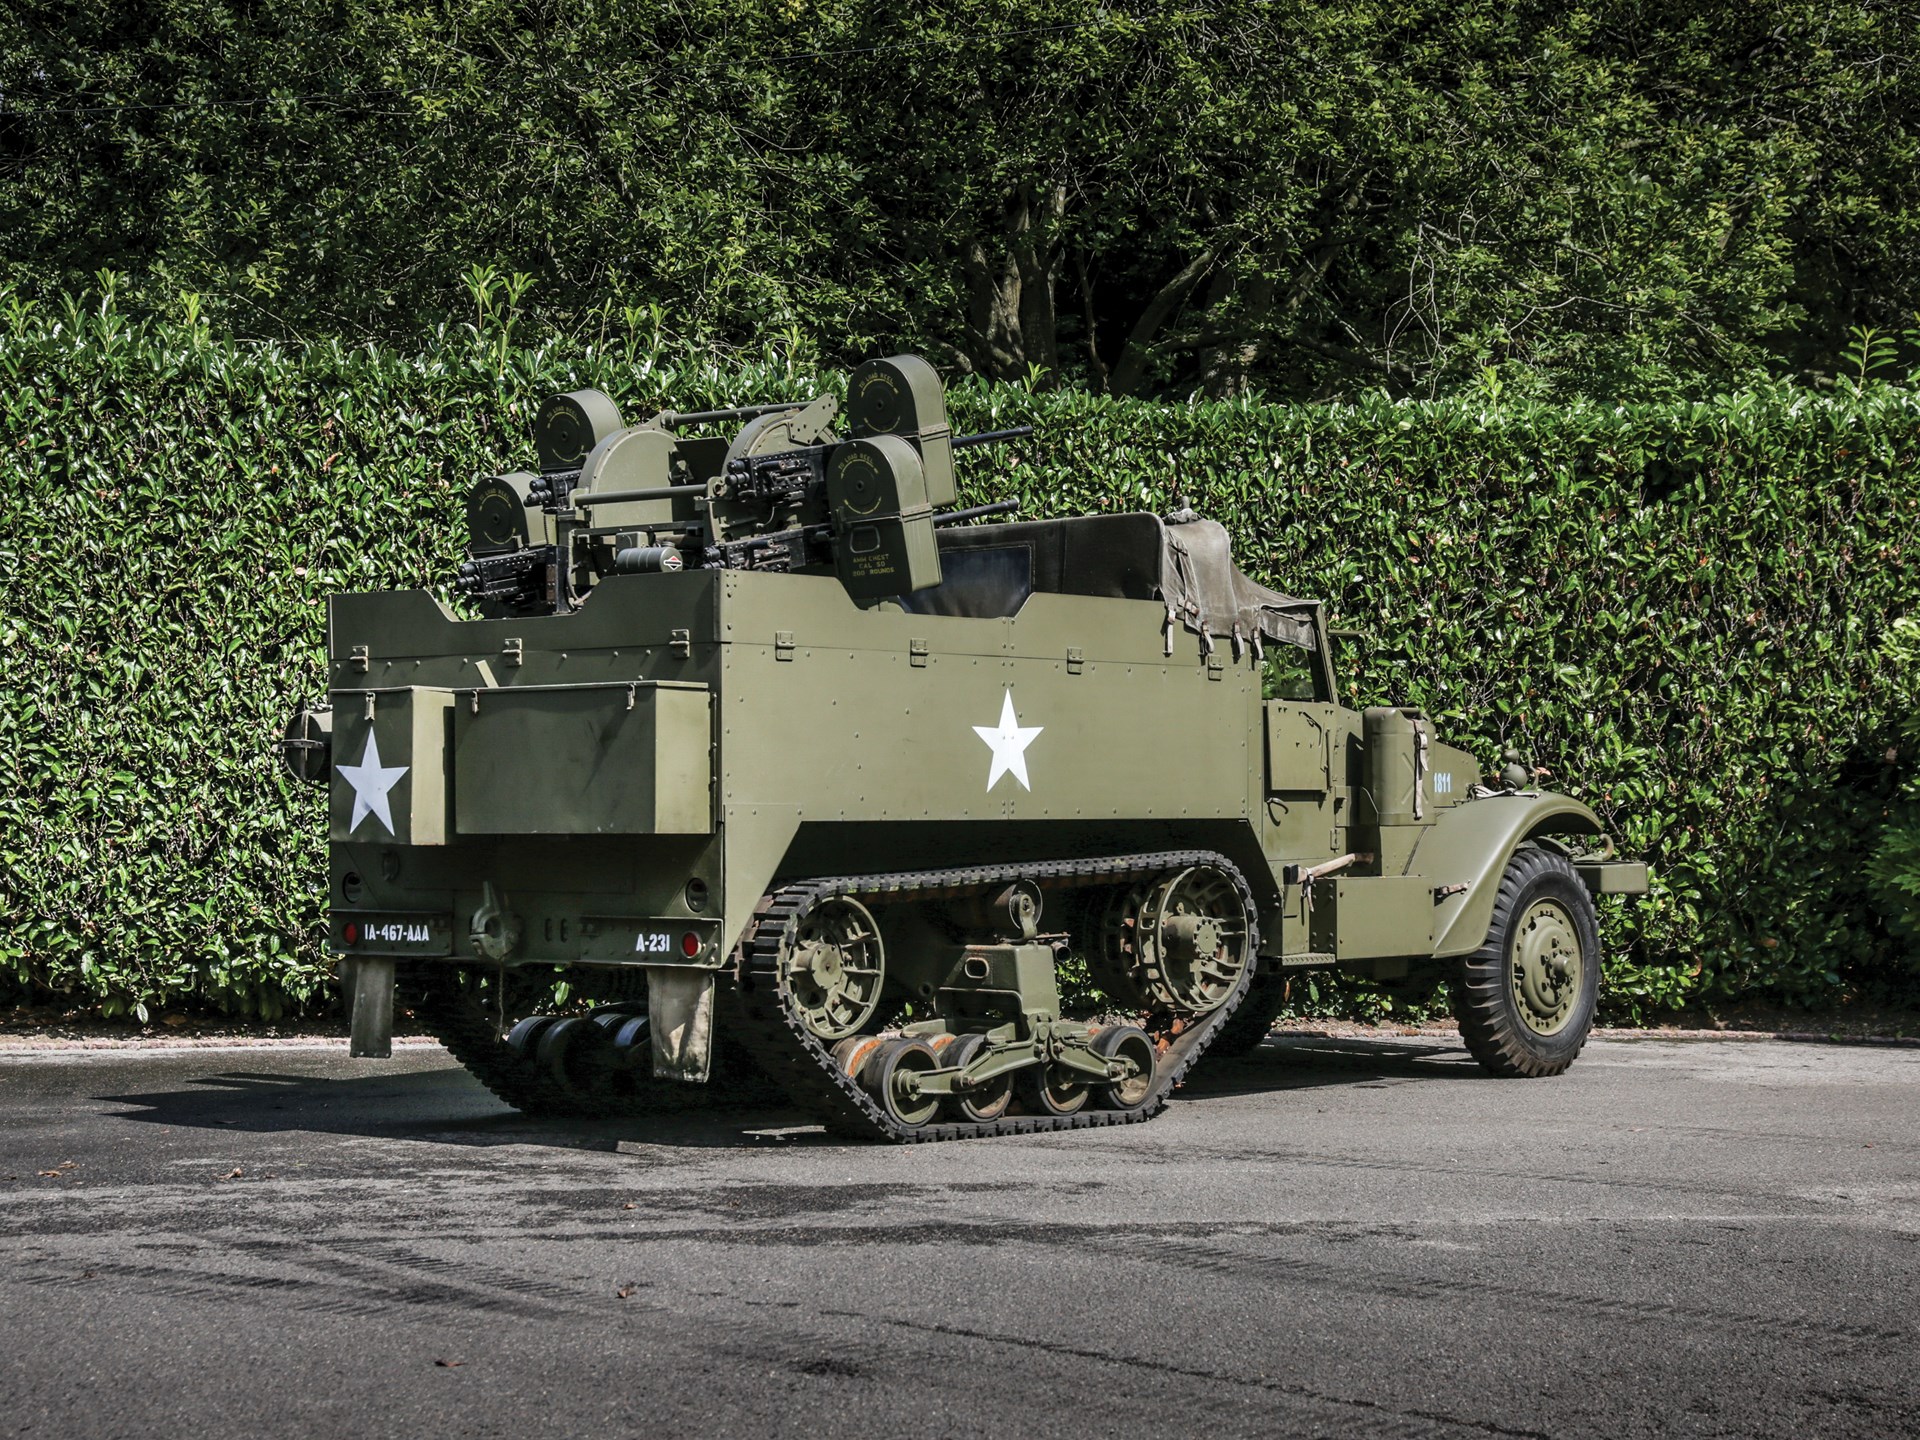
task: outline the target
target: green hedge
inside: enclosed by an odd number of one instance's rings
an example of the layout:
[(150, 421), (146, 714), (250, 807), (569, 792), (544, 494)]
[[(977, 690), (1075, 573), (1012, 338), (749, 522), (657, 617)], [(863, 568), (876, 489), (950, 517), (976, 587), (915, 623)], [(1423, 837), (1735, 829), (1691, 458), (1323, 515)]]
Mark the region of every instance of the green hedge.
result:
[[(963, 464), (966, 500), (1018, 496), (1029, 515), (1165, 506), (1176, 486), (1235, 531), (1243, 567), (1281, 589), (1327, 598), (1339, 622), (1365, 632), (1344, 681), (1352, 701), (1420, 703), (1486, 761), (1516, 743), (1654, 864), (1657, 890), (1646, 903), (1608, 907), (1608, 1004), (1621, 1014), (1740, 994), (1813, 1004), (1851, 994), (1913, 998), (1912, 949), (1874, 908), (1866, 868), (1902, 779), (1889, 759), (1902, 697), (1875, 658), (1885, 630), (1912, 607), (1920, 535), (1920, 394), (1879, 385), (1824, 395), (1784, 388), (1668, 407), (1548, 409), (1482, 400), (1287, 407), (1238, 402), (1172, 406), (965, 384), (950, 396), (959, 429), (1035, 423), (1036, 441)], [(322, 344), (298, 350), (222, 343), (198, 327), (129, 320), (108, 299), (47, 315), (0, 299), (0, 558), (8, 576), (0, 623), (8, 681), (0, 690), (0, 986), (140, 1014), (181, 1001), (267, 1017), (320, 1002), (324, 824), (320, 796), (283, 778), (271, 743), (295, 699), (321, 690), (324, 595), (341, 589), (442, 584), (458, 563), (463, 491), (473, 476), (529, 459), (524, 425), (545, 393), (591, 383), (612, 392), (627, 413), (812, 394), (819, 382), (768, 355), (681, 363), (645, 347), (530, 349), (463, 331), (422, 356)]]
[(1897, 620), (1889, 629), (1882, 646), (1883, 672), (1893, 694), (1907, 696), (1909, 703), (1895, 712), (1899, 743), (1885, 757), (1894, 765), (1906, 754), (1906, 780), (1900, 795), (1887, 810), (1888, 820), (1868, 869), (1877, 904), (1894, 932), (1920, 947), (1920, 767), (1912, 762), (1920, 748), (1920, 710), (1913, 702), (1920, 697), (1920, 613)]

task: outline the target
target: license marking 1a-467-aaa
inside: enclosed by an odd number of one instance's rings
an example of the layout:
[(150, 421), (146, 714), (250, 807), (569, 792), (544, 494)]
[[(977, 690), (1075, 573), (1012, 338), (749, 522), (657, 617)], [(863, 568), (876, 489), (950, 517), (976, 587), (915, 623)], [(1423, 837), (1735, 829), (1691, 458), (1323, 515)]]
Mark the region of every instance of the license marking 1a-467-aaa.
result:
[(425, 922), (372, 922), (362, 925), (363, 940), (381, 943), (426, 943), (431, 939), (429, 927)]

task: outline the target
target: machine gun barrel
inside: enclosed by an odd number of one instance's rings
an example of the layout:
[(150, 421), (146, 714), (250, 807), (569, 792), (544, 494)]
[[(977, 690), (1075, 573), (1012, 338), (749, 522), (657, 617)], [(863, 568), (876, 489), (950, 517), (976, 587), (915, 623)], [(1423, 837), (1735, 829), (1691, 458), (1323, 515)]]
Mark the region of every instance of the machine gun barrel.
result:
[(1014, 513), (1019, 509), (1019, 501), (1004, 500), (969, 508), (942, 513), (934, 517), (935, 527), (943, 527), (995, 515)]
[(603, 504), (672, 499), (679, 495), (705, 493), (699, 486), (676, 485), (599, 493), (577, 494), (571, 497), (571, 504), (583, 508)]
[(951, 442), (954, 450), (995, 443), (1031, 435), (1035, 432), (1035, 426), (1027, 425), (995, 431), (983, 432), (956, 437)]
[(702, 424), (756, 418), (763, 415), (784, 412), (803, 408), (809, 401), (771, 403), (698, 412), (664, 412), (658, 418), (660, 424), (670, 429), (681, 425)]

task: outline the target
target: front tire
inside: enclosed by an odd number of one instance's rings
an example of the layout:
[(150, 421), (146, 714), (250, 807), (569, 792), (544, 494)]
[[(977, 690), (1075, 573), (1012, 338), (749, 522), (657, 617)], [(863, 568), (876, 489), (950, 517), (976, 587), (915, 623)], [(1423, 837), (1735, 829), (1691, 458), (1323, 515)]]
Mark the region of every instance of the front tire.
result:
[(1484, 946), (1461, 961), (1452, 989), (1454, 1008), (1465, 1045), (1485, 1070), (1501, 1077), (1530, 1078), (1557, 1075), (1572, 1065), (1588, 1037), (1595, 1013), (1600, 966), (1597, 920), (1592, 898), (1570, 863), (1561, 854), (1530, 843), (1519, 846), (1502, 876)]

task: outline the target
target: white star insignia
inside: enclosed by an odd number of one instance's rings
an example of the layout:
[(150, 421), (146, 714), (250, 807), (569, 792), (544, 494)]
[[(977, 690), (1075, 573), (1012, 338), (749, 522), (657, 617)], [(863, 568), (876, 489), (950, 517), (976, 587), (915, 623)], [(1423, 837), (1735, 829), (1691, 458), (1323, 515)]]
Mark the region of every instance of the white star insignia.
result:
[(1003, 775), (1011, 773), (1026, 790), (1031, 790), (1024, 754), (1027, 747), (1045, 727), (1020, 727), (1009, 688), (1004, 694), (1002, 715), (998, 726), (974, 726), (975, 733), (992, 749), (992, 761), (986, 789), (989, 793)]
[(354, 794), (352, 816), (348, 828), (351, 833), (368, 814), (374, 814), (392, 835), (396, 834), (389, 803), (389, 792), (410, 767), (406, 766), (388, 767), (382, 766), (374, 733), (370, 727), (363, 758), (358, 765), (337, 765), (336, 770), (352, 787)]

